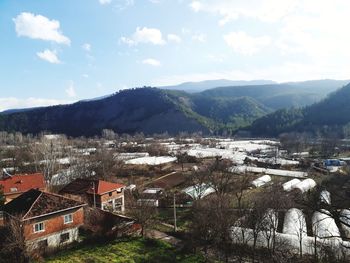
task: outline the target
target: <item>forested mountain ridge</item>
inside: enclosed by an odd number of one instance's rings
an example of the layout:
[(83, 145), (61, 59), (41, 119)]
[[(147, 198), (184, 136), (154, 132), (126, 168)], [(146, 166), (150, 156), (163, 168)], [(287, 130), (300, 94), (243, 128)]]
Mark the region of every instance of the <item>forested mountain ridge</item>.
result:
[[(120, 91), (114, 94), (97, 99), (80, 101), (74, 104), (9, 111), (0, 114), (0, 130), (11, 131), (20, 131), (24, 133), (38, 133), (42, 131), (49, 131), (55, 133), (64, 133), (71, 136), (93, 136), (101, 133), (102, 129), (111, 129), (119, 133), (131, 133), (141, 132), (148, 134), (167, 132), (171, 134), (176, 134), (182, 131), (191, 132), (199, 131), (206, 134), (212, 134), (233, 133), (241, 128), (245, 128), (254, 123), (251, 129), (253, 133), (258, 135), (257, 128), (261, 129), (261, 134), (276, 134), (281, 131), (300, 127), (296, 124), (301, 122), (308, 108), (308, 115), (312, 116), (312, 108), (307, 107), (303, 110), (292, 108), (309, 104), (322, 95), (320, 92), (315, 98), (309, 99), (314, 96), (315, 88), (313, 82), (307, 82), (304, 89), (302, 83), (282, 84), (276, 84), (224, 87), (215, 88), (201, 92), (192, 93), (176, 90), (166, 90), (146, 87)], [(330, 80), (330, 87), (326, 86), (324, 81), (320, 81), (319, 84), (324, 93), (327, 90), (336, 90), (335, 85), (340, 82)], [(274, 114), (268, 115), (281, 108), (287, 108), (279, 111)]]
[(50, 131), (56, 133), (64, 133), (71, 136), (89, 136), (100, 134), (102, 129), (112, 129), (120, 133), (128, 133), (143, 132), (147, 134), (158, 133), (166, 131), (173, 133), (187, 130), (191, 132), (197, 131), (208, 132), (208, 128), (202, 125), (196, 120), (183, 112), (169, 97), (168, 95), (160, 90), (152, 88), (141, 88), (122, 91), (101, 100), (85, 101), (74, 103), (75, 104), (46, 107), (10, 114), (4, 114), (0, 115), (0, 130), (15, 131), (20, 131), (24, 133), (38, 133), (42, 131)]
[(284, 132), (299, 131), (297, 132), (325, 133), (331, 132), (339, 134), (341, 136), (348, 132), (350, 123), (350, 83), (342, 88), (332, 93), (326, 98), (323, 100), (310, 106), (302, 108), (283, 109), (270, 114), (254, 121), (250, 129), (253, 135), (258, 136), (276, 136)]

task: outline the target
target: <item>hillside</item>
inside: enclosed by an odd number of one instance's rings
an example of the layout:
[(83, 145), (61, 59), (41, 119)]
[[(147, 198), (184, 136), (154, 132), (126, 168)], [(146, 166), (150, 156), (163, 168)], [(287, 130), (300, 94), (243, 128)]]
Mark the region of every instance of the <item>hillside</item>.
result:
[(100, 134), (103, 129), (112, 129), (118, 133), (131, 133), (141, 132), (148, 134), (167, 132), (171, 134), (176, 134), (182, 131), (191, 132), (202, 132), (206, 134), (221, 132), (225, 130), (231, 131), (249, 125), (254, 120), (271, 112), (271, 110), (253, 99), (248, 97), (232, 97), (224, 98), (203, 96), (199, 94), (191, 94), (180, 91), (170, 91), (153, 88), (141, 88), (122, 91), (110, 96), (95, 100), (85, 100), (73, 104), (22, 110), (6, 111), (0, 115), (0, 130), (17, 131), (36, 134), (42, 131), (49, 131), (55, 133), (64, 133), (71, 136), (89, 136)]
[(157, 89), (147, 88), (122, 91), (112, 96), (99, 100), (78, 102), (70, 105), (64, 105), (40, 108), (17, 113), (0, 115), (0, 130), (13, 131), (20, 131), (24, 133), (38, 133), (42, 131), (50, 131), (54, 133), (64, 133), (71, 136), (89, 136), (100, 134), (102, 129), (112, 129), (119, 133), (129, 133), (142, 132), (149, 134), (167, 132), (174, 134), (183, 131), (190, 131), (188, 132), (201, 131), (208, 134), (208, 129), (188, 113), (183, 112), (173, 101), (167, 94)]
[(283, 132), (295, 131), (317, 133), (335, 132), (339, 134), (343, 135), (346, 127), (350, 122), (350, 106), (349, 102), (350, 98), (350, 83), (348, 85), (331, 94), (323, 100), (313, 105), (302, 108), (297, 108), (286, 110), (280, 110), (265, 116), (255, 121), (252, 125), (250, 129), (254, 135), (275, 136)]
[(207, 90), (200, 93), (202, 96), (213, 97), (243, 97), (243, 96), (252, 98), (267, 107), (274, 110), (293, 107), (301, 107), (310, 105), (321, 100), (326, 97), (329, 93), (335, 91), (350, 82), (346, 80), (342, 81), (334, 80), (314, 80), (316, 81), (295, 82), (276, 84), (241, 86), (220, 87)]
[[(296, 111), (292, 108), (309, 105), (325, 96), (326, 91), (336, 89), (336, 85), (341, 83), (340, 81), (326, 81), (280, 84), (222, 87), (207, 90), (197, 93), (192, 93), (176, 90), (163, 90), (155, 88), (140, 88), (121, 91), (114, 94), (96, 99), (81, 101), (73, 104), (20, 110), (9, 110), (0, 114), (0, 130), (11, 131), (17, 131), (36, 134), (42, 131), (49, 131), (53, 133), (64, 133), (71, 136), (91, 136), (100, 134), (103, 129), (112, 129), (118, 133), (131, 133), (142, 132), (147, 135), (166, 132), (173, 135), (183, 131), (190, 132), (200, 132), (207, 134), (233, 133), (238, 129), (247, 127), (257, 120), (252, 128), (255, 134), (275, 134), (285, 130), (297, 128), (296, 124), (305, 113), (304, 111)], [(316, 83), (322, 92), (316, 93)], [(312, 108), (308, 108), (308, 114), (312, 116)], [(266, 115), (283, 108), (274, 115)], [(270, 124), (266, 127), (265, 122)], [(316, 119), (318, 114), (314, 114)]]

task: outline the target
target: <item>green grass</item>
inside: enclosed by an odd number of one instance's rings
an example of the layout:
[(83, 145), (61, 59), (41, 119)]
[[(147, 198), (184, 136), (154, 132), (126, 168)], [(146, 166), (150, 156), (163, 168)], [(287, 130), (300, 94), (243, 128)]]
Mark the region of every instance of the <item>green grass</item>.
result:
[(45, 262), (58, 263), (105, 263), (113, 262), (117, 263), (121, 262), (136, 263), (143, 262), (148, 263), (167, 262), (181, 262), (185, 263), (204, 262), (204, 260), (199, 256), (191, 254), (186, 254), (179, 252), (173, 247), (171, 245), (161, 241), (149, 239), (133, 238), (135, 239), (128, 239), (116, 241), (107, 244), (99, 245), (86, 245), (82, 247), (60, 252), (53, 257), (47, 258)]
[[(188, 208), (178, 208), (176, 209), (177, 219), (177, 227), (179, 228), (183, 228), (185, 229), (188, 224), (190, 220), (190, 209)], [(163, 209), (158, 209), (158, 218), (159, 220), (172, 225), (174, 224), (173, 211), (174, 213), (173, 208), (161, 208)]]

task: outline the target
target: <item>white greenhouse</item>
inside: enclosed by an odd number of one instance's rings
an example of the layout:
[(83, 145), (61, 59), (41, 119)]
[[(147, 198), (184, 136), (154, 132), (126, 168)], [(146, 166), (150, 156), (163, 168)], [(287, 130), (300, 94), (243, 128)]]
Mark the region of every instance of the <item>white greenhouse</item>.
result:
[(308, 191), (312, 189), (316, 186), (316, 182), (312, 179), (308, 178), (309, 179), (306, 179), (297, 184), (292, 188), (297, 189), (298, 189), (303, 193)]
[(346, 237), (349, 238), (350, 238), (350, 210), (348, 209), (344, 209), (340, 212), (340, 216), (341, 226), (343, 230)]
[(266, 184), (272, 180), (270, 176), (269, 175), (265, 175), (263, 176), (258, 178), (253, 181), (252, 182), (251, 184), (255, 187), (257, 188), (262, 186)]
[(330, 215), (331, 215), (329, 211), (322, 209), (319, 213), (319, 211), (314, 212), (313, 216), (312, 217), (312, 222), (313, 234), (318, 237), (323, 238), (340, 237), (340, 233), (335, 221)]
[(302, 211), (296, 208), (291, 208), (286, 212), (284, 220), (283, 229), (283, 233), (285, 234), (294, 235), (299, 237), (307, 236), (307, 230), (305, 217)]
[(296, 185), (301, 182), (299, 179), (293, 179), (287, 182), (282, 185), (284, 191), (291, 191), (295, 185)]

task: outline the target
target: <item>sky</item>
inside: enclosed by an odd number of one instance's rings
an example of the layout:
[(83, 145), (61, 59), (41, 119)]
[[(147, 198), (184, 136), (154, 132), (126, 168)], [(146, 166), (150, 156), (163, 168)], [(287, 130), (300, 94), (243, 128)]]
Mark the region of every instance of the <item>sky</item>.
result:
[(281, 82), (331, 78), (336, 79), (350, 79), (350, 34), (346, 31), (350, 21), (350, 1), (346, 0), (143, 0), (64, 0), (57, 1), (37, 0), (0, 0), (0, 111), (7, 109), (50, 105), (103, 96), (125, 88), (172, 85), (184, 82), (214, 79), (248, 80), (263, 79)]

